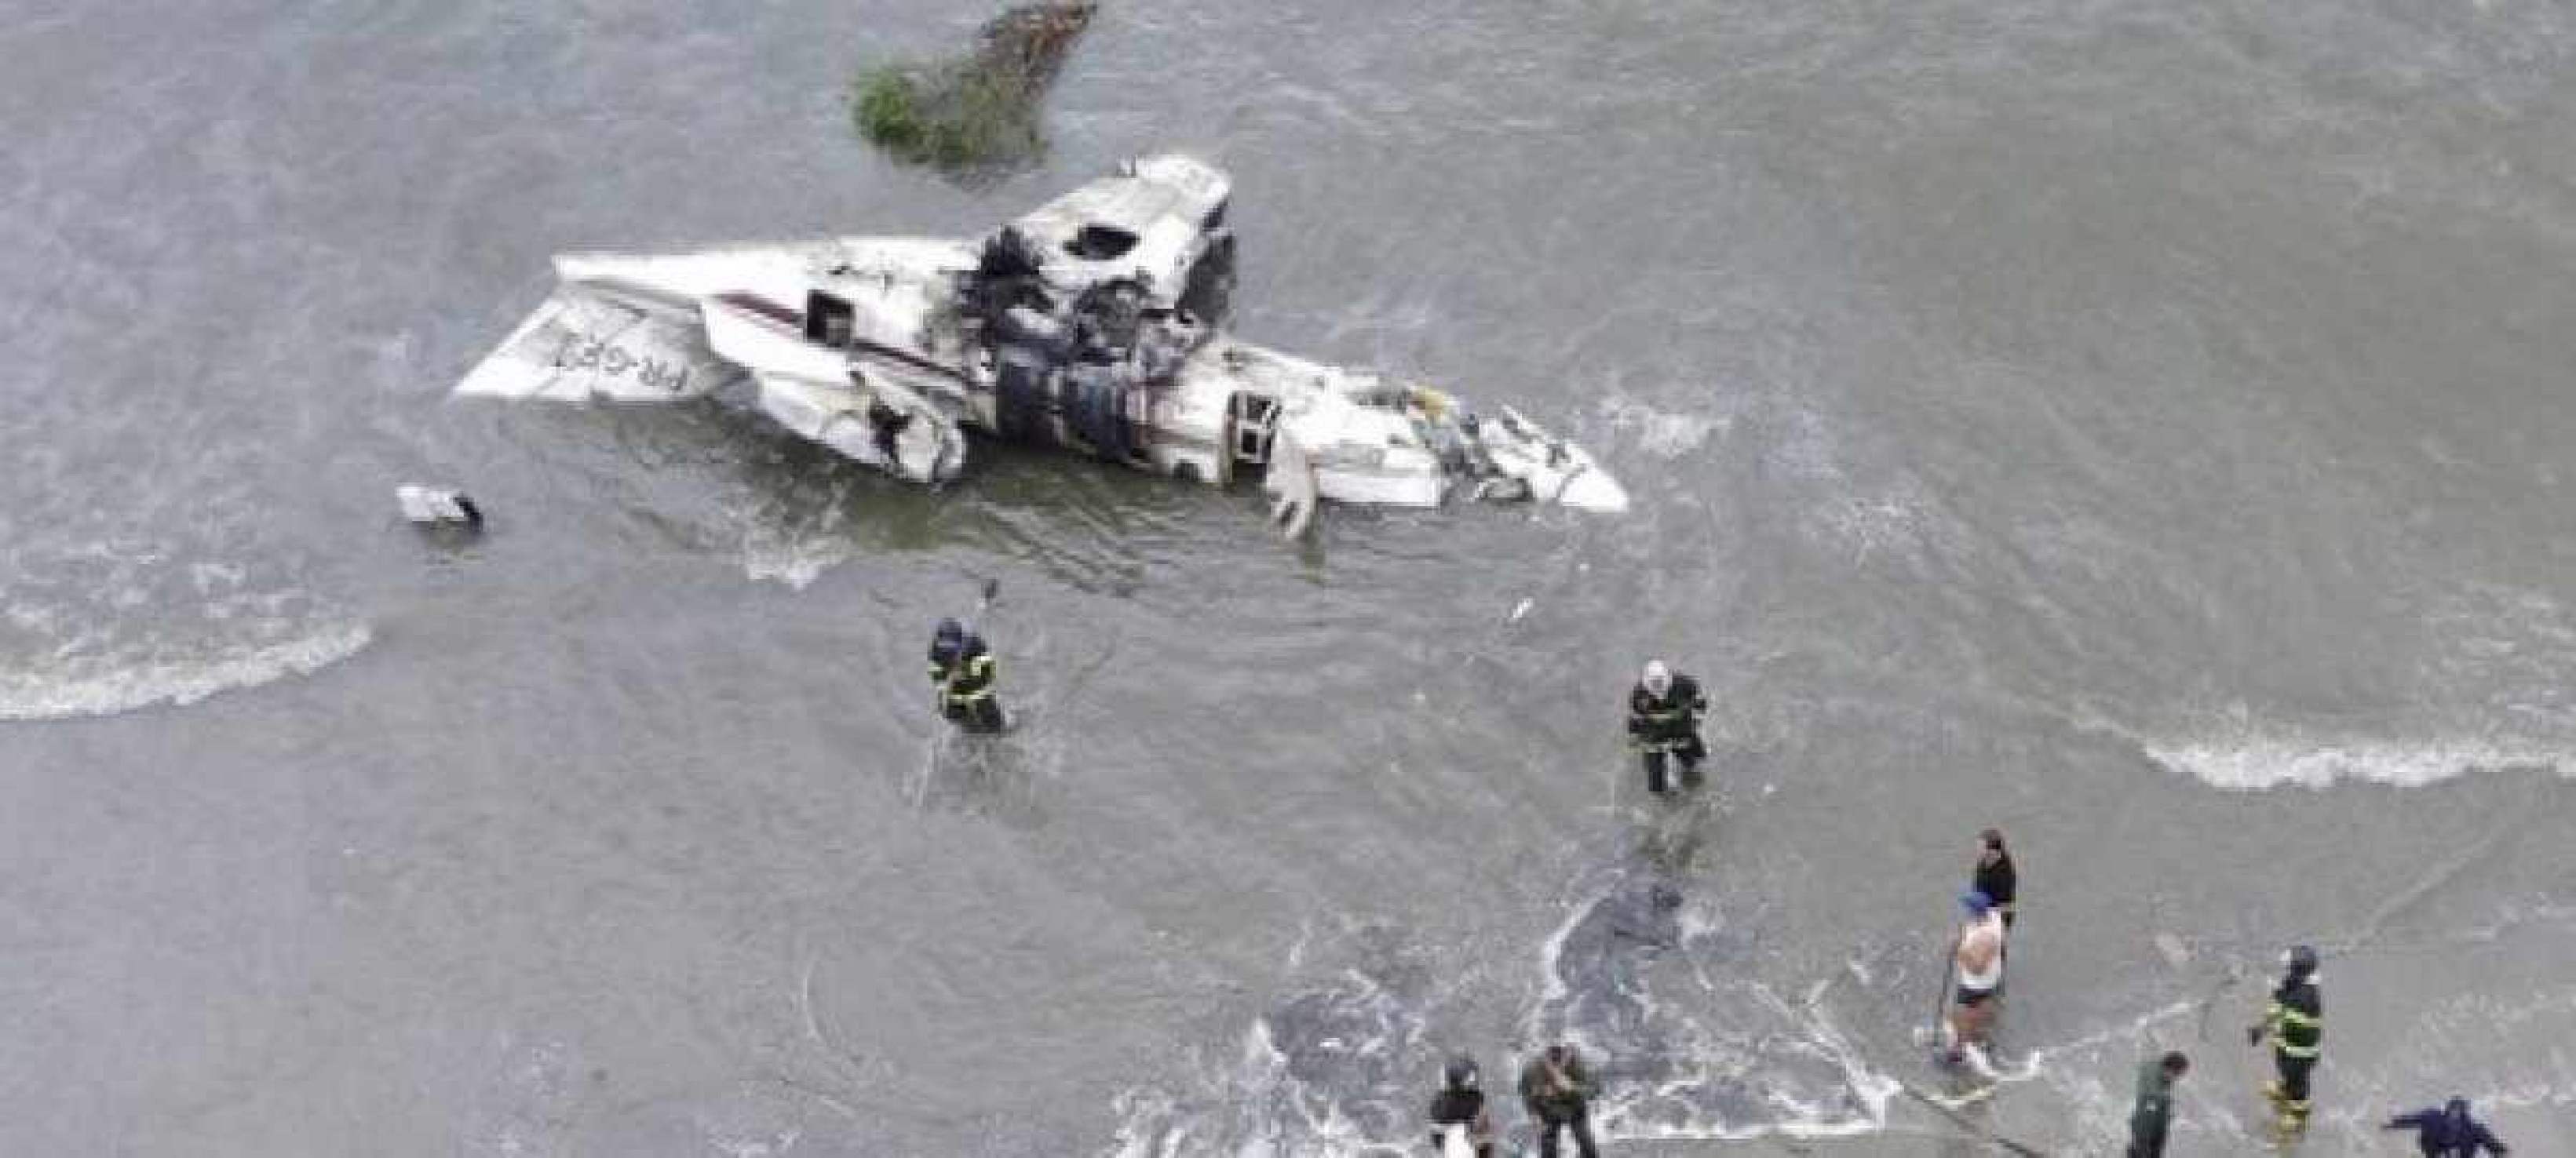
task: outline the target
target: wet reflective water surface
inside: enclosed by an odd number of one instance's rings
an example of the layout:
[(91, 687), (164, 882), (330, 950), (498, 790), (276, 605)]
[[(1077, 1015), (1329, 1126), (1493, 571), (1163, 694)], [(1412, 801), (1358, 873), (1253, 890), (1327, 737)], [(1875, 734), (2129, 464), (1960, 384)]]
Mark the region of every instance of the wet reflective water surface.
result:
[[(0, 416), (0, 1009), (0, 1152), (162, 1154), (1324, 1154), (1413, 1152), (1442, 1057), (1472, 1052), (1524, 1141), (1507, 1083), (1537, 1044), (1575, 1040), (1606, 1084), (1595, 1120), (1611, 1152), (1978, 1153), (1990, 1133), (2050, 1154), (2116, 1150), (2138, 1058), (2189, 1050), (2172, 1153), (2243, 1153), (2266, 1060), (2241, 1040), (2284, 943), (2321, 948), (2328, 1027), (2311, 1152), (2375, 1147), (2382, 1116), (2464, 1094), (2523, 1153), (2569, 1150), (2576, 1012), (2576, 456), (2576, 175), (2566, 16), (2543, 4), (1277, 5), (1106, 5), (1054, 88), (1042, 164), (971, 189), (889, 162), (852, 138), (844, 84), (865, 63), (960, 45), (988, 14), (920, 4), (295, 6), (232, 0), (163, 11), (32, 9), (4, 14), (0, 352), (14, 372)], [(979, 444), (964, 481), (932, 495), (837, 460), (724, 401), (675, 409), (515, 409), (444, 392), (547, 291), (549, 254), (857, 233), (974, 234), (1138, 152), (1196, 151), (1234, 174), (1241, 332), (1284, 351), (1397, 370), (1564, 431), (1628, 485), (1633, 510), (1332, 511), (1302, 547), (1269, 536), (1259, 499)], [(1952, 904), (1986, 825), (2010, 834), (2024, 882), (1990, 1096), (1924, 1057)], [(1650, 801), (1620, 744), (1623, 693), (1651, 654), (1711, 691), (1711, 784), (1693, 801)], [(999, 595), (979, 616), (1021, 728), (996, 740), (945, 735), (917, 666), (933, 621), (971, 612), (987, 578)], [(399, 483), (463, 485), (493, 518), (478, 542), (424, 541), (394, 517)]]

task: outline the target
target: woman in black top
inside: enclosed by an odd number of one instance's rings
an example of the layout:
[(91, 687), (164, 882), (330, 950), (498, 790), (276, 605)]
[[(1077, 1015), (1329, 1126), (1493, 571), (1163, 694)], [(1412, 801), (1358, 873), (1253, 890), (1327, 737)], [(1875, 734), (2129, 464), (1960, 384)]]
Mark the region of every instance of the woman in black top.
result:
[(2001, 914), (2008, 930), (2014, 921), (2017, 878), (2015, 866), (2006, 848), (2003, 836), (1998, 829), (1988, 828), (1981, 833), (1978, 859), (1972, 888), (1987, 895)]

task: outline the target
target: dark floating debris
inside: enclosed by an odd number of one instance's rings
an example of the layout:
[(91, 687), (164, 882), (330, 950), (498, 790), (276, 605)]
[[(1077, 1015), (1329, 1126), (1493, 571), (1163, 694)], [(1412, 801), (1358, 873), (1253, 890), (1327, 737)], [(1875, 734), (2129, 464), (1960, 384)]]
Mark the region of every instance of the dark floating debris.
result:
[(863, 72), (854, 83), (854, 120), (861, 135), (905, 162), (937, 167), (959, 178), (990, 174), (1035, 158), (1044, 148), (1038, 121), (1038, 104), (1098, 6), (1091, 0), (1058, 0), (1013, 6), (982, 26), (974, 53), (962, 59), (882, 64)]

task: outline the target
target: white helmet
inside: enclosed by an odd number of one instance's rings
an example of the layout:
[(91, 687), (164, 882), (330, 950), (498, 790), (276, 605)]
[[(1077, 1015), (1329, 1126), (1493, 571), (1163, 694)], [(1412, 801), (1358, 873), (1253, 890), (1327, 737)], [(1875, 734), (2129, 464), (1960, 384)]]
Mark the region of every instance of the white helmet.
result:
[(1668, 692), (1672, 683), (1671, 674), (1666, 664), (1659, 658), (1647, 662), (1644, 667), (1641, 679), (1641, 683), (1650, 694), (1660, 697)]

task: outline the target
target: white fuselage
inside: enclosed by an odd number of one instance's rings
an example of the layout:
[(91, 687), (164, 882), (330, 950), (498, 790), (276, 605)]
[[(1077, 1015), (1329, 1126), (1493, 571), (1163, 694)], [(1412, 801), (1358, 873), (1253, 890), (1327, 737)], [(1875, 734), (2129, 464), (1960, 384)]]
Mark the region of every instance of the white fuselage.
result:
[(1444, 392), (1374, 373), (1338, 368), (1241, 342), (1221, 331), (1233, 243), (1221, 224), (1228, 187), (1221, 173), (1188, 158), (1165, 156), (1073, 191), (983, 242), (863, 237), (652, 256), (568, 255), (555, 259), (561, 287), (457, 387), (461, 394), (634, 402), (696, 397), (742, 375), (756, 385), (758, 407), (793, 432), (902, 477), (933, 483), (954, 477), (966, 461), (964, 430), (1065, 447), (1161, 473), (1225, 484), (1249, 468), (1260, 468), (1286, 522), (1301, 527), (1315, 500), (1430, 507), (1464, 489), (1608, 511), (1625, 509), (1626, 493), (1585, 454), (1511, 411), (1481, 423)]

